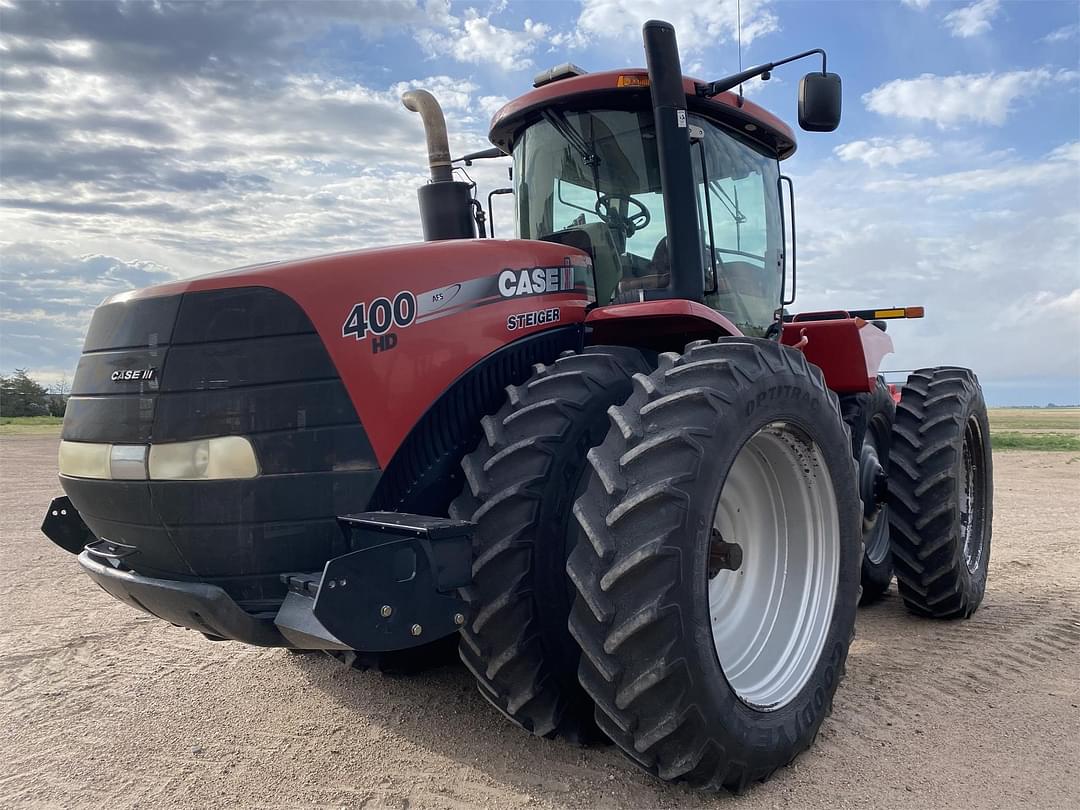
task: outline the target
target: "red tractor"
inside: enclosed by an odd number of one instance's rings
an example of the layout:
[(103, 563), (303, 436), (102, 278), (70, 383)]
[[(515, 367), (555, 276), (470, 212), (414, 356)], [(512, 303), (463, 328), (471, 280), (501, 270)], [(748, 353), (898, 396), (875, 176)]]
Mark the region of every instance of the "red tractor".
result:
[(516, 238), (485, 238), (485, 214), (469, 183), (455, 180), (439, 105), (422, 91), (404, 99), (425, 121), (433, 180), (418, 192), (426, 242), (251, 267), (116, 296), (95, 311), (74, 381), (58, 458), (64, 496), (52, 503), (43, 528), (111, 595), (174, 624), (249, 644), (329, 651), (362, 662), (406, 653), (423, 660), (451, 639), (491, 704), (533, 734), (586, 740), (605, 736), (659, 778), (734, 790), (765, 778), (811, 744), (843, 674), (859, 601), (882, 594), (895, 571), (901, 598), (918, 615), (968, 617), (983, 599), (991, 537), (991, 456), (984, 401), (974, 373), (950, 366), (912, 373), (896, 402), (878, 372), (892, 345), (883, 320), (922, 315), (915, 308), (787, 314), (795, 289), (794, 209), (779, 163), (795, 151), (795, 137), (783, 122), (730, 90), (804, 55), (820, 55), (823, 66), (799, 83), (799, 120), (809, 131), (832, 131), (840, 122), (840, 81), (817, 50), (707, 84), (683, 77), (672, 26), (654, 20), (643, 27), (648, 69), (587, 74), (569, 65), (539, 75), (534, 88), (495, 114), (485, 155), (512, 155)]

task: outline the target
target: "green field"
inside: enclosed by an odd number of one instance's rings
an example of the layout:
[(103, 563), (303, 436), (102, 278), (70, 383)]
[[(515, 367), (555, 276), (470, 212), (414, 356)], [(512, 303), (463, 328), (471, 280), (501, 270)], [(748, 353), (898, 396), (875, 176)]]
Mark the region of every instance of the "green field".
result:
[(1080, 452), (1080, 408), (1033, 409), (1015, 408), (995, 408), (988, 411), (990, 421), (992, 443), (995, 450), (1036, 450)]
[(14, 417), (0, 416), (0, 436), (7, 435), (45, 435), (58, 432), (62, 421), (61, 417), (46, 416), (30, 417)]
[(992, 431), (1005, 430), (1025, 430), (1067, 432), (1080, 432), (1080, 408), (1057, 408), (1053, 409), (1031, 408), (990, 408), (989, 413)]

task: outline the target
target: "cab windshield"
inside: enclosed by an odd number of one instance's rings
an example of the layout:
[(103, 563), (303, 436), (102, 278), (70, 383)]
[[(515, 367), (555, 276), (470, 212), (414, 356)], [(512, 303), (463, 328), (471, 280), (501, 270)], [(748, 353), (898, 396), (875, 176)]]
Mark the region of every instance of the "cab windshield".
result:
[[(668, 287), (670, 279), (664, 207), (651, 111), (593, 110), (545, 113), (545, 118), (528, 128), (514, 146), (517, 233), (521, 238), (554, 241), (584, 249), (592, 255), (599, 304), (640, 300), (645, 290)], [(691, 146), (698, 188), (698, 215), (705, 279), (706, 303), (726, 315), (747, 334), (764, 334), (780, 302), (780, 233), (776, 162), (730, 137), (712, 123), (692, 116), (691, 122), (705, 129), (706, 139)]]

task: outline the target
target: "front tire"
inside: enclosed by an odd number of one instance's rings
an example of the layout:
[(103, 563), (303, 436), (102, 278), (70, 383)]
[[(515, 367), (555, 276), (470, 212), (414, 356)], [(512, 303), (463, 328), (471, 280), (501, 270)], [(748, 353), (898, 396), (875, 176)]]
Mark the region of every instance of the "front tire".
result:
[(894, 422), (889, 481), (891, 545), (899, 592), (908, 608), (916, 614), (938, 618), (967, 618), (977, 609), (985, 593), (990, 553), (993, 505), (992, 455), (986, 407), (977, 377), (968, 369), (948, 367), (921, 369), (908, 376)]
[(460, 657), (476, 678), (481, 694), (505, 715), (534, 735), (559, 736), (583, 742), (597, 737), (591, 703), (576, 681), (579, 652), (566, 627), (573, 596), (564, 568), (576, 527), (570, 513), (587, 463), (586, 452), (602, 440), (608, 429), (607, 407), (623, 402), (630, 395), (632, 374), (652, 370), (640, 352), (632, 348), (599, 346), (564, 355), (551, 365), (536, 365), (533, 376), (522, 385), (508, 387), (509, 399), (497, 413), (482, 420), (484, 436), (476, 450), (462, 460), (467, 484), (464, 493), (451, 504), (450, 516), (475, 521), (473, 584), (464, 591), (469, 616), (461, 632)]
[(828, 712), (843, 670), (854, 627), (861, 554), (860, 509), (850, 439), (834, 396), (800, 352), (766, 340), (731, 338), (692, 344), (684, 355), (665, 354), (652, 376), (637, 375), (633, 394), (623, 406), (610, 409), (612, 426), (603, 444), (589, 453), (592, 469), (585, 492), (574, 506), (582, 533), (567, 566), (578, 592), (569, 626), (583, 652), (578, 678), (595, 703), (597, 724), (628, 756), (659, 778), (736, 791), (767, 777), (810, 745)]

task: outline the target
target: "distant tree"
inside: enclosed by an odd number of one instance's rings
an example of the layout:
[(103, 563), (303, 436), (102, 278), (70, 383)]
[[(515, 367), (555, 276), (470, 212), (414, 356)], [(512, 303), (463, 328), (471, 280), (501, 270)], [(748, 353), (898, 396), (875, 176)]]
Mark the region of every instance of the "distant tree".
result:
[(48, 403), (49, 411), (52, 416), (61, 417), (65, 415), (68, 398), (70, 394), (70, 384), (66, 375), (63, 373), (56, 383), (49, 388)]
[(44, 416), (50, 414), (49, 395), (45, 388), (30, 377), (26, 369), (15, 369), (11, 375), (0, 375), (0, 416)]

